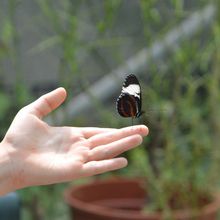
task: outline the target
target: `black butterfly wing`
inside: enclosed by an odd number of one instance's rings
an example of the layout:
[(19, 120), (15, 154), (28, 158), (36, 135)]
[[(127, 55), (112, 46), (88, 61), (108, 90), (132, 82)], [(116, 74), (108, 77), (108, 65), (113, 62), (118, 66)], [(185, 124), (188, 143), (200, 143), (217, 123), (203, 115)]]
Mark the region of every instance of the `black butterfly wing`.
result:
[(141, 114), (141, 107), (142, 103), (141, 96), (141, 91), (139, 82), (135, 75), (131, 74), (125, 78), (125, 80), (122, 89), (122, 91), (118, 99), (117, 98), (116, 106), (118, 113), (123, 117), (139, 117)]
[(134, 85), (132, 84), (137, 85), (141, 86), (140, 85), (139, 82), (136, 76), (132, 74), (128, 75), (125, 79), (124, 84), (123, 82), (123, 87), (128, 87), (130, 85)]

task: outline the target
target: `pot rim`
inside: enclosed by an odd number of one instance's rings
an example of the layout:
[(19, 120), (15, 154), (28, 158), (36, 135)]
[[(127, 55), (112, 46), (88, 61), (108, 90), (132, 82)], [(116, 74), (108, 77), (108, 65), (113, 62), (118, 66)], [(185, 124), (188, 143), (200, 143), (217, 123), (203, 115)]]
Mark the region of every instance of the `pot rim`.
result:
[[(65, 190), (64, 194), (64, 198), (66, 202), (69, 206), (79, 210), (83, 210), (88, 213), (103, 215), (109, 217), (113, 217), (113, 216), (121, 218), (132, 219), (146, 219), (146, 216), (157, 219), (162, 218), (161, 213), (157, 212), (153, 213), (146, 213), (148, 212), (142, 213), (143, 212), (133, 210), (117, 209), (117, 215), (115, 212), (116, 209), (110, 207), (106, 207), (100, 206), (96, 204), (92, 204), (87, 202), (82, 201), (79, 199), (72, 196), (73, 193), (86, 187), (99, 184), (108, 183), (110, 184), (119, 182), (122, 183), (122, 182), (127, 183), (125, 182), (133, 183), (137, 183), (141, 184), (142, 180), (123, 178), (116, 179), (94, 180), (92, 182), (77, 186), (72, 186)], [(181, 219), (183, 220), (190, 217), (197, 217), (207, 215), (214, 212), (215, 211), (220, 207), (220, 192), (218, 192), (213, 195), (213, 200), (209, 203), (205, 205), (198, 211), (191, 209), (175, 210), (172, 212), (174, 218)]]

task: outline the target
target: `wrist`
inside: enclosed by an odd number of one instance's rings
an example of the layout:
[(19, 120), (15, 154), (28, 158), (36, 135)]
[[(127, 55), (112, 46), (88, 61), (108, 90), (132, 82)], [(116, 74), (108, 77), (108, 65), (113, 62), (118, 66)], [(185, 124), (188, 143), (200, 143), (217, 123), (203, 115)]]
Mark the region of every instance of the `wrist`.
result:
[(13, 183), (12, 164), (9, 151), (10, 147), (9, 148), (8, 144), (3, 141), (0, 144), (0, 195), (3, 195), (12, 191), (16, 188), (13, 187)]

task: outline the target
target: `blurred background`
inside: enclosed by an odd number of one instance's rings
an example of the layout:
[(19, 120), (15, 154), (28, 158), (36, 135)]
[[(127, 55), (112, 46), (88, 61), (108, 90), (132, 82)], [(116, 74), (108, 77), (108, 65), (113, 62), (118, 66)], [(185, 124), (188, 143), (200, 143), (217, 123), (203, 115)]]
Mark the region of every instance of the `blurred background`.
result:
[[(125, 155), (129, 159), (130, 165), (121, 171), (105, 174), (93, 178), (106, 178), (110, 176), (127, 176), (132, 177), (145, 175), (149, 180), (150, 184), (159, 187), (152, 192), (152, 197), (157, 198), (157, 193), (162, 191), (167, 193), (172, 187), (184, 183), (195, 185), (197, 189), (207, 188), (212, 190), (219, 187), (220, 155), (219, 151), (220, 123), (220, 20), (219, 12), (220, 4), (218, 0), (207, 1), (203, 0), (118, 0), (100, 1), (64, 0), (60, 1), (44, 0), (31, 1), (25, 0), (0, 0), (0, 134), (2, 139), (16, 113), (20, 108), (34, 100), (41, 95), (63, 85), (68, 90), (68, 99), (63, 105), (46, 119), (52, 125), (90, 126), (107, 127), (121, 127), (131, 125), (131, 120), (119, 117), (115, 109), (115, 102), (120, 92), (124, 77), (131, 72), (138, 77), (142, 86), (144, 115), (135, 121), (136, 124), (145, 123), (151, 130), (142, 147), (131, 151)], [(69, 219), (69, 211), (63, 199), (63, 192), (68, 185), (77, 184), (88, 180), (84, 179), (72, 183), (23, 189), (17, 192), (22, 201), (21, 210), (21, 220), (31, 219), (35, 220), (46, 219)]]

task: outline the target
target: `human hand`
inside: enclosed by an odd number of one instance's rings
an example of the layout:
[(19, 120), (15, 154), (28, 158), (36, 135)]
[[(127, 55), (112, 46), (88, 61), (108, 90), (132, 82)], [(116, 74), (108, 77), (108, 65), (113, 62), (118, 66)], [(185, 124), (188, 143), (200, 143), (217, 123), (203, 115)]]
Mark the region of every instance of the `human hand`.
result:
[[(0, 182), (3, 181), (0, 185), (0, 194), (9, 191), (35, 185), (43, 185), (68, 181), (83, 177), (94, 175), (121, 168), (127, 165), (127, 160), (124, 158), (114, 158), (124, 152), (139, 145), (142, 141), (143, 136), (147, 136), (148, 132), (147, 127), (143, 125), (128, 127), (120, 129), (102, 128), (95, 128), (89, 127), (85, 128), (75, 127), (54, 127), (50, 126), (42, 120), (44, 116), (48, 115), (51, 111), (57, 108), (66, 99), (66, 92), (63, 88), (59, 88), (41, 97), (34, 102), (21, 109), (14, 119), (1, 144), (0, 163), (2, 155), (7, 166), (0, 174)], [(2, 180), (2, 175), (7, 173), (6, 177)]]

